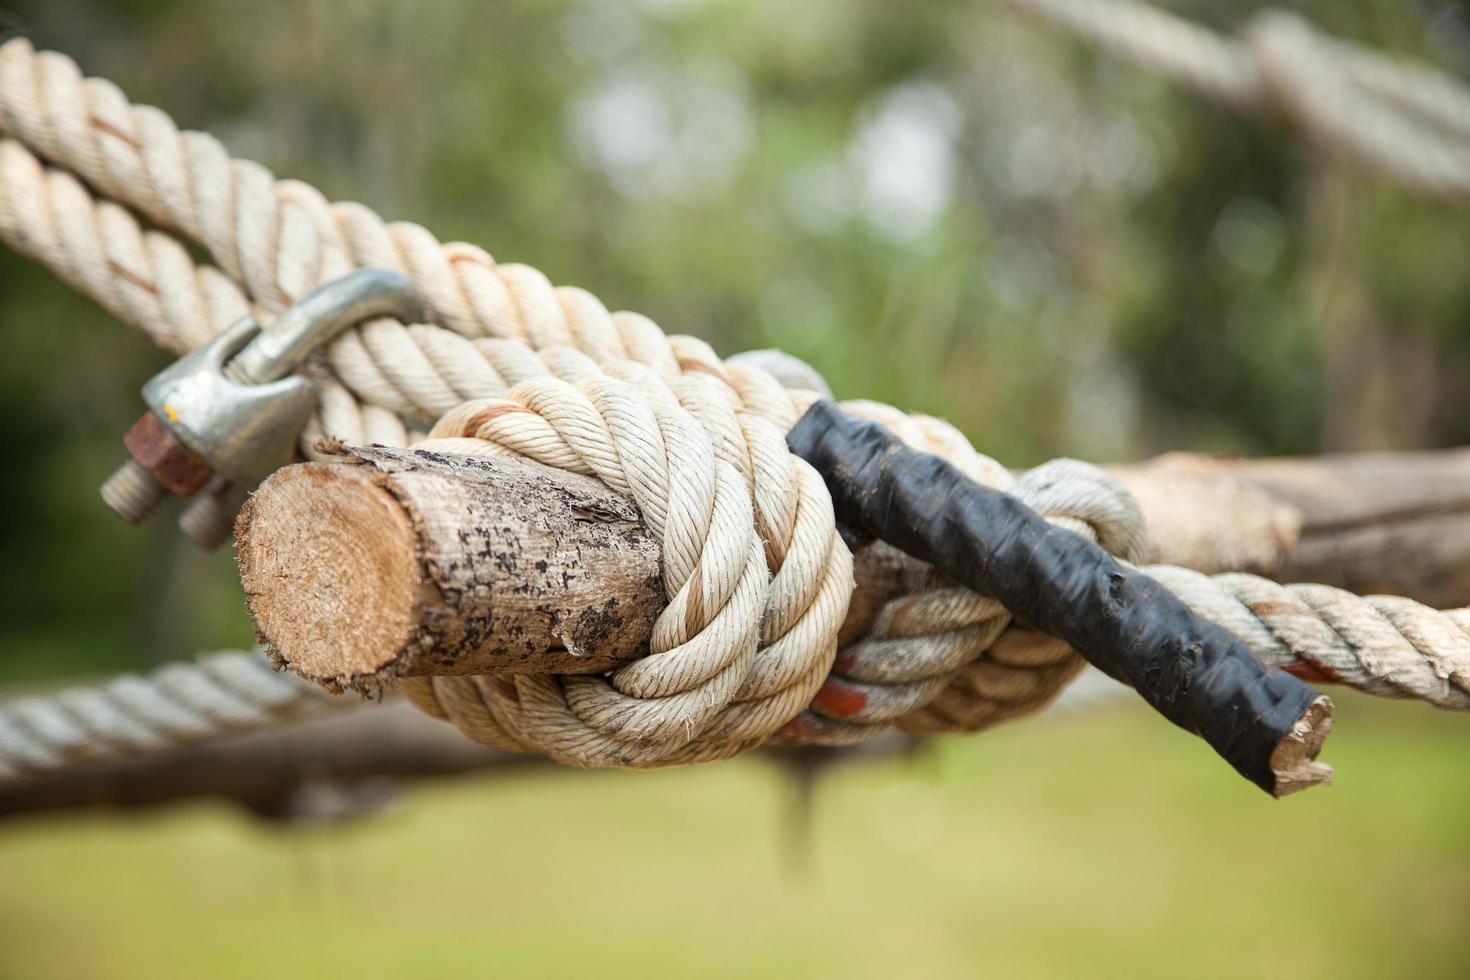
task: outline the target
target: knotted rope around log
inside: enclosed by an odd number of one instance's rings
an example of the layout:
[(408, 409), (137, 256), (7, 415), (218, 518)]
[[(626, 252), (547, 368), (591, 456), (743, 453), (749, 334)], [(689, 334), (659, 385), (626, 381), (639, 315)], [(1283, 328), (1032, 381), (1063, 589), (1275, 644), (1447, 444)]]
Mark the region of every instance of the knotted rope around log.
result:
[[(198, 297), (213, 298), (211, 322), (219, 329), (251, 305), (226, 278), (188, 262), (186, 253), (168, 236), (142, 230), (126, 209), (92, 199), (82, 184), (63, 172), (47, 169), (21, 145), (6, 140), (0, 150), (0, 232), (129, 319), (149, 325), (151, 334), (174, 347), (182, 331), (171, 326), (178, 317), (207, 307)], [(516, 380), (553, 376), (576, 381), (602, 372), (595, 362), (575, 350), (555, 347), (537, 352), (514, 340), (479, 338), (471, 343), (483, 373), (466, 380), (463, 338), (434, 326), (399, 327), (386, 321), (361, 328), (365, 336), (381, 326), (411, 351), (416, 342), (446, 363), (460, 365), (459, 391), (500, 395)], [(670, 338), (666, 351), (678, 344), (686, 371), (672, 381), (701, 414), (701, 421), (719, 424), (733, 461), (785, 458), (778, 431), (766, 432), (767, 450), (752, 453), (740, 444), (751, 439), (751, 424), (736, 417), (720, 398), (699, 400), (692, 394), (715, 379), (783, 419), (795, 418), (797, 403), (768, 384), (757, 370), (738, 364), (728, 371), (705, 345), (691, 338)], [(883, 635), (882, 639), (945, 646), (970, 659), (984, 652), (987, 634), (976, 631), (978, 625), (1004, 626), (993, 602), (972, 595), (962, 602), (949, 601), (958, 590), (940, 585), (927, 616), (910, 618), (908, 632)], [(1012, 479), (1002, 466), (975, 452), (958, 432), (939, 420), (908, 415), (875, 403), (849, 402), (847, 408), (890, 425), (915, 444), (945, 454), (978, 480), (1003, 485)], [(398, 419), (368, 401), (359, 406), (348, 391), (320, 370), (313, 377), (325, 388), (321, 425), (342, 425), (348, 439), (394, 444), (409, 441)], [(770, 511), (762, 515), (766, 529), (788, 527), (791, 519), (776, 512), (786, 496), (766, 494)], [(195, 283), (189, 303), (169, 302), (163, 281)], [(358, 382), (357, 391), (378, 392), (371, 378)], [(350, 373), (357, 360), (342, 362)], [(667, 370), (671, 356), (657, 360)], [(1121, 500), (1121, 489), (1107, 491)], [(352, 348), (339, 343), (332, 352)]]
[[(829, 497), (811, 468), (788, 454), (766, 461), (805, 483), (788, 538), (757, 534), (748, 492), (734, 467), (715, 459), (698, 428), (662, 382), (647, 374), (643, 390), (605, 377), (574, 384), (552, 379), (523, 383), (499, 401), (467, 403), (441, 420), (422, 449), (513, 452), (555, 467), (594, 476), (636, 502), (663, 549), (664, 581), (671, 601), (655, 624), (649, 656), (607, 676), (516, 677), (518, 715), (498, 719), (511, 737), (563, 760), (586, 764), (642, 765), (723, 757), (763, 740), (810, 701), (829, 669), (851, 587), (851, 557), (835, 531)], [(467, 447), (457, 436), (465, 429), (494, 437), (486, 447)], [(771, 487), (754, 482), (756, 499)]]
[[(614, 372), (638, 364), (667, 379), (676, 396), (710, 432), (720, 455), (749, 474), (764, 465), (768, 477), (791, 465), (779, 435), (798, 415), (792, 400), (773, 378), (752, 366), (724, 366), (707, 345), (692, 338), (666, 337), (650, 321), (632, 314), (611, 314), (583, 290), (553, 289), (540, 273), (523, 266), (496, 266), (485, 253), (466, 245), (440, 246), (424, 229), (404, 224), (387, 226), (360, 205), (328, 206), (318, 194), (294, 182), (273, 183), (259, 166), (229, 159), (217, 142), (201, 134), (179, 134), (158, 110), (129, 106), (113, 86), (82, 78), (68, 58), (35, 53), (21, 41), (0, 47), (0, 77), (7, 81), (0, 102), (0, 131), (20, 134), (50, 159), (74, 167), (85, 180), (165, 226), (180, 229), (210, 249), (254, 301), (268, 310), (282, 306), (321, 279), (337, 275), (351, 260), (401, 267), (426, 294), (433, 318), (472, 335), (490, 331), (531, 342), (551, 369), (569, 380), (581, 377), (586, 367), (557, 344), (570, 342)], [(333, 345), (330, 361), (355, 393), (398, 410), (422, 408), (436, 382), (438, 364), (462, 364), (463, 345), (446, 340), (449, 332), (427, 327), (415, 330), (383, 320), (363, 327)], [(7, 237), (25, 244), (40, 239), (60, 247), (29, 250), (52, 256), (64, 251), (73, 278), (116, 296), (117, 258), (70, 235), (39, 236), (27, 229), (46, 224), (47, 213), (11, 205)], [(756, 495), (756, 519), (778, 558), (785, 549), (782, 533), (793, 527), (802, 483), (786, 478), (787, 492), (761, 492)], [(67, 189), (64, 203), (78, 214), (49, 223), (68, 231), (91, 228), (79, 183), (51, 181)], [(962, 436), (935, 420), (914, 423), (930, 445), (969, 449)], [(960, 463), (976, 475), (1002, 472), (999, 466), (971, 451)], [(495, 372), (475, 376), (481, 394), (501, 394), (505, 375)], [(329, 386), (324, 401), (323, 426), (336, 425), (330, 413), (344, 402)], [(793, 564), (809, 576), (825, 566), (820, 556)], [(141, 237), (110, 235), (108, 247), (125, 247)], [(19, 171), (28, 152), (17, 147), (7, 153)], [(526, 350), (519, 345), (509, 359), (524, 367)], [(775, 427), (751, 424), (751, 417), (778, 420)]]

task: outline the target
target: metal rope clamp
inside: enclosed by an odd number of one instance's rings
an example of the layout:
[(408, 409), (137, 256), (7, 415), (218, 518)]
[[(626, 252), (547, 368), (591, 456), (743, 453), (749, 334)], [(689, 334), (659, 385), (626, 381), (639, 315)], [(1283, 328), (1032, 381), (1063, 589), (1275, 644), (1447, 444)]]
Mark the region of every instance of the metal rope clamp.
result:
[(181, 514), (179, 524), (202, 548), (213, 549), (229, 538), (239, 506), (264, 477), (293, 458), (298, 439), (318, 403), (318, 389), (306, 378), (293, 373), (314, 351), (346, 329), (366, 319), (388, 316), (410, 323), (422, 319), (422, 306), (412, 285), (401, 273), (370, 267), (355, 271), (314, 290), (264, 329), (252, 315), (244, 317), (207, 344), (186, 355), (148, 381), (141, 391), (148, 408), (122, 440), (133, 457), (115, 472), (100, 490), (105, 503), (130, 523), (142, 523), (170, 493), (194, 498)]

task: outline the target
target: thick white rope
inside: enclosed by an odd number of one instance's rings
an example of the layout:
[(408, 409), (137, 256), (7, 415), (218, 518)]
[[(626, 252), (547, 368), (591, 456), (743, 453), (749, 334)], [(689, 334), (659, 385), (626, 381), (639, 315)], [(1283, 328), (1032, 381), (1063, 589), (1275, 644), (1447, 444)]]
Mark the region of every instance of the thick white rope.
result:
[(334, 698), (321, 689), (290, 674), (275, 673), (260, 653), (230, 652), (208, 655), (195, 662), (166, 664), (145, 675), (123, 675), (97, 685), (71, 687), (55, 693), (24, 696), (0, 703), (0, 783), (34, 778), (75, 765), (153, 753), (293, 721), (354, 705), (352, 699)]
[(1363, 46), (1321, 35), (1297, 15), (1274, 10), (1256, 16), (1237, 39), (1225, 38), (1205, 28), (1138, 0), (1008, 0), (1014, 8), (1066, 28), (1113, 53), (1242, 110), (1267, 112), (1292, 121), (1318, 144), (1417, 191), (1454, 198), (1470, 197), (1470, 91), (1458, 80), (1426, 64), (1394, 60)]
[(1234, 632), (1267, 664), (1283, 667), (1306, 678), (1346, 684), (1378, 696), (1419, 699), (1446, 709), (1470, 711), (1470, 607), (1439, 612), (1408, 598), (1393, 596), (1361, 596), (1330, 586), (1310, 584), (1283, 585), (1257, 576), (1236, 573), (1208, 576), (1173, 566), (1145, 566), (1142, 570), (1165, 585), (1195, 611)]
[[(524, 267), (498, 267), (483, 253), (468, 246), (441, 247), (426, 231), (411, 225), (384, 226), (372, 213), (355, 206), (328, 207), (315, 193), (289, 182), (274, 183), (260, 167), (229, 160), (216, 142), (197, 134), (179, 134), (158, 111), (130, 107), (113, 86), (84, 80), (69, 60), (13, 44), (0, 48), (0, 79), (4, 79), (4, 130), (22, 134), (47, 157), (71, 165), (89, 182), (163, 224), (183, 230), (207, 246), (258, 303), (270, 308), (290, 301), (317, 283), (303, 268), (331, 278), (344, 270), (340, 247), (350, 244), (364, 264), (389, 264), (408, 272), (428, 297), (434, 318), (470, 333), (496, 332), (549, 349), (571, 340), (613, 372), (640, 378), (645, 395), (657, 376), (713, 438), (715, 451), (743, 474), (756, 497), (753, 527), (768, 550), (775, 589), (762, 623), (762, 668), (754, 690), (793, 701), (833, 653), (842, 611), (830, 602), (848, 576), (844, 549), (830, 524), (830, 502), (809, 468), (786, 452), (782, 433), (797, 417), (796, 407), (772, 377), (752, 368), (725, 368), (707, 346), (691, 338), (667, 338), (645, 318), (610, 314), (591, 296), (579, 290), (553, 290), (539, 273)], [(356, 339), (378, 337), (382, 363), (433, 365), (401, 326), (370, 323), (333, 347), (351, 353)], [(570, 388), (544, 385), (539, 402), (554, 416), (561, 398), (567, 426), (579, 424)], [(348, 356), (338, 366), (361, 393), (371, 390), (374, 361)], [(742, 740), (767, 713), (745, 706), (727, 738)], [(627, 719), (610, 720), (584, 706), (581, 722), (619, 734)], [(674, 681), (686, 676), (673, 657), (652, 658)], [(711, 502), (708, 493), (684, 506), (705, 514), (705, 531)], [(81, 125), (49, 125), (48, 120), (82, 111)], [(806, 525), (831, 529), (797, 536), (798, 515)], [(656, 446), (651, 428), (643, 426), (639, 445)], [(287, 267), (296, 274), (289, 282), (277, 282), (275, 272)], [(273, 252), (263, 257), (240, 243), (247, 240)], [(795, 654), (804, 660), (800, 671), (786, 665)], [(257, 207), (236, 207), (242, 196)], [(778, 681), (785, 691), (763, 690)], [(219, 190), (239, 184), (233, 195)], [(151, 132), (145, 142), (132, 134)]]
[[(731, 459), (787, 459), (779, 430), (770, 430), (765, 439), (768, 449), (758, 455), (740, 444), (748, 443), (752, 424), (721, 408), (725, 395), (697, 398), (713, 377), (780, 418), (783, 427), (796, 419), (796, 405), (772, 383), (761, 386), (762, 374), (736, 364), (729, 370), (705, 345), (688, 337), (665, 340), (650, 323), (630, 315), (625, 317), (646, 360), (665, 370), (685, 371), (673, 377), (675, 385), (708, 428), (713, 420), (723, 431), (722, 445), (732, 448)], [(76, 212), (68, 217), (51, 218), (50, 225), (77, 230), (69, 237), (57, 233), (22, 235), (28, 224), (18, 206), (0, 207), (0, 230), (62, 271), (78, 265), (95, 269), (100, 248), (87, 240), (87, 230), (125, 222), (125, 213), (90, 201), (79, 182), (53, 171), (50, 175), (25, 148), (13, 142), (0, 148), (0, 174), (19, 173), (22, 178), (6, 181), (17, 190), (10, 199), (45, 201), (43, 196), (26, 193), (26, 188), (62, 188), (52, 208)], [(1010, 480), (1003, 467), (976, 453), (958, 432), (938, 420), (910, 417), (883, 406), (854, 402), (849, 408), (880, 419), (913, 443), (952, 457), (973, 476), (990, 484)], [(943, 645), (968, 652), (972, 659), (983, 651), (986, 639), (973, 628), (977, 622), (997, 622), (995, 604), (972, 595), (967, 601), (928, 604), (949, 614), (916, 618), (924, 632), (900, 638), (914, 645)], [(405, 329), (385, 321), (362, 329), (365, 338), (377, 330), (384, 363), (414, 362), (414, 339), (432, 354), (438, 346), (451, 348), (437, 361), (449, 364), (475, 363), (463, 357), (463, 341), (441, 329), (427, 326)], [(509, 368), (492, 370), (445, 396), (447, 402), (477, 392), (470, 384), (483, 385), (483, 393), (503, 393), (507, 376), (524, 377), (548, 370), (521, 344), (507, 340), (481, 340), (498, 363), (509, 362)], [(347, 358), (332, 361), (341, 372), (357, 381), (356, 392), (403, 407), (386, 385), (375, 385), (375, 372), (362, 370), (358, 360)], [(592, 363), (561, 347), (539, 352), (563, 378), (584, 379), (596, 370)], [(128, 284), (144, 278), (151, 265), (135, 254), (111, 255), (109, 269), (128, 269)], [(130, 228), (127, 234), (109, 236), (111, 251), (120, 253), (144, 236)], [(405, 241), (435, 246), (427, 232), (397, 225)], [(595, 300), (577, 290), (561, 290), (562, 297), (574, 297), (583, 310), (602, 310)], [(778, 495), (770, 503), (762, 524), (779, 529), (791, 521), (770, 519), (783, 501)], [(354, 220), (359, 228), (370, 227), (371, 215), (358, 207)], [(521, 269), (513, 278), (534, 282), (537, 273)], [(94, 284), (91, 290), (107, 296), (109, 283)], [(432, 264), (428, 259), (406, 263), (411, 270)], [(31, 208), (44, 217), (29, 224), (45, 224), (48, 208)], [(332, 352), (355, 350), (350, 343), (339, 343)], [(378, 433), (376, 441), (393, 442), (392, 434)], [(330, 388), (324, 404), (329, 409), (334, 402)], [(428, 385), (420, 381), (416, 387), (421, 394)], [(72, 281), (87, 279), (72, 273)], [(36, 240), (51, 246), (39, 249)], [(739, 388), (730, 378), (744, 381)], [(106, 214), (109, 225), (98, 220)]]
[[(0, 46), (0, 132), (20, 138), (0, 143), (0, 234), (163, 340), (180, 344), (214, 310), (277, 310), (354, 265), (385, 265), (406, 272), (425, 295), (436, 325), (368, 324), (344, 336), (327, 353), (320, 430), (363, 442), (371, 410), (380, 414), (374, 441), (399, 444), (411, 438), (395, 416), (431, 416), (472, 396), (482, 400), (453, 409), (434, 430), (449, 449), (518, 453), (599, 477), (636, 499), (662, 540), (671, 604), (654, 636), (653, 655), (606, 678), (441, 679), (407, 686), (410, 697), (490, 742), (541, 748), (569, 762), (642, 765), (718, 757), (757, 744), (805, 705), (827, 674), (851, 583), (847, 554), (831, 523), (830, 502), (809, 468), (786, 452), (782, 434), (814, 395), (789, 391), (752, 363), (723, 362), (700, 340), (668, 336), (636, 314), (611, 314), (589, 293), (552, 284), (528, 266), (500, 266), (473, 245), (441, 245), (419, 225), (386, 223), (360, 205), (331, 205), (307, 185), (275, 179), (259, 165), (230, 159), (216, 140), (178, 130), (155, 108), (131, 106), (113, 85), (83, 78), (70, 60), (13, 42)], [(926, 684), (932, 694), (883, 719), (922, 725), (926, 705), (983, 687), (983, 656), (1006, 618), (992, 602), (931, 582), (917, 596), (931, 630), (921, 634), (875, 636), (929, 671), (935, 663), (967, 665), (964, 684)], [(982, 482), (1003, 485), (1010, 477), (943, 422), (850, 402), (919, 447), (946, 455)], [(1015, 652), (1029, 643), (996, 641), (998, 662), (1065, 680), (1076, 667), (1070, 653)], [(140, 231), (128, 208), (205, 245), (226, 275), (187, 265), (187, 253), (161, 233)], [(77, 179), (41, 165), (37, 155), (75, 173), (113, 202), (95, 200)]]

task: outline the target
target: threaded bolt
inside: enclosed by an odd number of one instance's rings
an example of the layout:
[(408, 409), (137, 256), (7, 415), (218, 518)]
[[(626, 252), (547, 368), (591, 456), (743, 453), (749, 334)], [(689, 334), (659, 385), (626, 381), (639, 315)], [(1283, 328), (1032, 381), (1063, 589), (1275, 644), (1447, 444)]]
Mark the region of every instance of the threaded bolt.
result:
[(198, 546), (207, 551), (215, 550), (232, 538), (235, 520), (246, 494), (232, 484), (225, 483), (216, 478), (218, 482), (214, 482), (186, 506), (179, 519), (179, 526)]
[(103, 485), (100, 492), (105, 503), (128, 523), (136, 525), (145, 522), (168, 494), (167, 490), (153, 475), (150, 471), (135, 460), (128, 460), (115, 471)]

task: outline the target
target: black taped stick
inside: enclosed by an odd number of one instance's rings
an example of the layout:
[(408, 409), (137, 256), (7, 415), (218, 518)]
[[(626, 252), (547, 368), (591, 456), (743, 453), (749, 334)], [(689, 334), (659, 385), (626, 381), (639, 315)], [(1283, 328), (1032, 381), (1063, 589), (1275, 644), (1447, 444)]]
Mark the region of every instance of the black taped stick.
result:
[(1102, 671), (1134, 688), (1168, 720), (1201, 737), (1247, 779), (1278, 797), (1328, 779), (1331, 769), (1313, 761), (1331, 724), (1331, 703), (1303, 681), (1262, 665), (1238, 637), (1197, 615), (1152, 578), (1123, 565), (1087, 538), (1054, 526), (1012, 496), (979, 485), (939, 457), (910, 450), (882, 426), (850, 417), (828, 401), (815, 403), (786, 437), (790, 449), (816, 467), (832, 493), (837, 521), (888, 542), (973, 590), (996, 598), (1020, 620), (1067, 643)]

